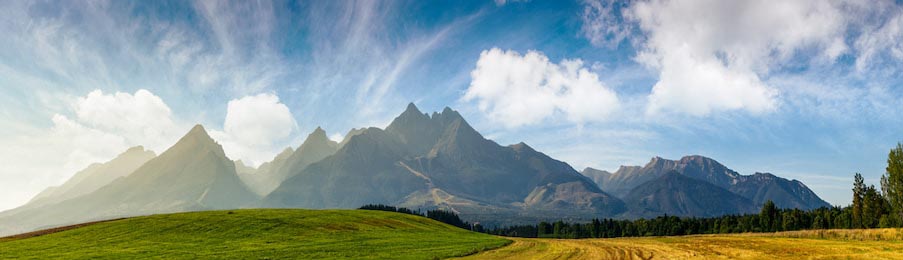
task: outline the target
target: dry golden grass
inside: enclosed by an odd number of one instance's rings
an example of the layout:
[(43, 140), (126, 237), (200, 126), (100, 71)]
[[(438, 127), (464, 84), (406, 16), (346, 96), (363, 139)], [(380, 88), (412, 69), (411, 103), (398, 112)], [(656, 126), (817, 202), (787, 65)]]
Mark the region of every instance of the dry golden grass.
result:
[(903, 259), (903, 229), (873, 229), (871, 230), (832, 230), (720, 235), (696, 235), (692, 236), (569, 240), (563, 239), (514, 239), (514, 244), (468, 257), (464, 259)]

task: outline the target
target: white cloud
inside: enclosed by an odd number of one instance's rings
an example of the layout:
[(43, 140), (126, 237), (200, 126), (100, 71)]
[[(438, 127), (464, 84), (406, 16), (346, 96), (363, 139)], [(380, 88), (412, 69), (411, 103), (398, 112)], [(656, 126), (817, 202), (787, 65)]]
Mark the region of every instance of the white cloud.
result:
[(100, 90), (94, 90), (84, 97), (78, 98), (74, 106), (78, 121), (90, 127), (103, 131), (117, 134), (124, 137), (132, 143), (145, 145), (154, 150), (161, 151), (169, 147), (175, 139), (182, 134), (173, 120), (170, 108), (163, 102), (161, 98), (146, 90), (142, 89), (132, 94), (120, 92), (105, 94)]
[(297, 125), (292, 114), (286, 105), (282, 104), (276, 95), (264, 93), (253, 96), (249, 96), (229, 101), (226, 114), (223, 131), (210, 131), (213, 137), (222, 143), (227, 154), (232, 159), (240, 159), (245, 162), (257, 165), (270, 160), (283, 149), (288, 137), (297, 129)]
[(693, 59), (687, 50), (669, 50), (668, 54), (655, 61), (661, 64), (660, 71), (660, 80), (653, 86), (652, 93), (649, 97), (647, 113), (657, 113), (662, 111), (673, 112), (681, 112), (692, 115), (701, 116), (707, 115), (714, 110), (730, 110), (743, 109), (756, 113), (760, 113), (772, 110), (775, 106), (776, 91), (762, 83), (757, 75), (747, 70), (726, 67), (717, 60), (707, 59)]
[[(587, 35), (595, 44), (598, 35), (608, 36), (611, 41), (619, 40), (630, 24), (635, 24), (644, 35), (632, 38), (639, 49), (635, 60), (659, 72), (659, 79), (649, 97), (648, 113), (669, 112), (703, 116), (715, 111), (740, 110), (756, 113), (771, 111), (778, 105), (779, 92), (762, 81), (773, 70), (783, 66), (801, 52), (806, 52), (810, 62), (832, 62), (839, 56), (850, 51), (844, 40), (848, 19), (843, 10), (843, 2), (809, 0), (797, 1), (734, 1), (700, 0), (682, 1), (653, 0), (634, 2), (622, 12), (627, 25), (612, 22), (611, 17), (617, 15), (614, 8), (599, 8), (603, 3), (588, 0), (585, 7), (594, 15), (584, 15), (585, 27), (593, 29)], [(595, 15), (597, 11), (611, 13)]]
[(489, 119), (501, 123), (510, 128), (538, 123), (558, 113), (563, 114), (568, 121), (579, 123), (605, 120), (618, 106), (618, 99), (614, 92), (601, 83), (597, 75), (586, 68), (580, 59), (564, 60), (557, 64), (553, 63), (542, 53), (535, 51), (528, 51), (524, 56), (515, 51), (504, 51), (498, 48), (482, 51), (475, 68), (471, 73), (472, 80), (463, 98), (464, 101), (478, 100), (479, 109), (488, 114)]
[(336, 142), (340, 142), (343, 141), (344, 137), (345, 136), (341, 133), (337, 133), (339, 132), (335, 133), (334, 133), (328, 137), (331, 140)]

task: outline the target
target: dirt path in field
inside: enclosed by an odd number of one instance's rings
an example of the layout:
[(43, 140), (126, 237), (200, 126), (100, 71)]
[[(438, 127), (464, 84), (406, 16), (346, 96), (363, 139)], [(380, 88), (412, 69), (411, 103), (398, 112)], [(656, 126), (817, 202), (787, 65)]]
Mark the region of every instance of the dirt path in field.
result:
[(702, 235), (697, 236), (640, 238), (590, 239), (531, 239), (515, 238), (511, 245), (469, 256), (462, 259), (802, 259), (903, 259), (903, 241), (896, 240), (884, 241), (860, 241), (802, 238), (770, 237), (727, 235)]

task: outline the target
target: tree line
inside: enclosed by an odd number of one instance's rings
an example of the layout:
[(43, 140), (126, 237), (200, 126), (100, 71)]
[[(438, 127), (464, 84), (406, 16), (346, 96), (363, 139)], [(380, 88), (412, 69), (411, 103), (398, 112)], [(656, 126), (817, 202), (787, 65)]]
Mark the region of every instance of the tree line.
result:
[(674, 236), (679, 235), (790, 231), (812, 229), (838, 229), (903, 227), (903, 144), (899, 144), (889, 152), (885, 174), (881, 178), (880, 189), (872, 185), (865, 186), (863, 177), (858, 173), (854, 174), (852, 206), (821, 208), (806, 211), (795, 209), (780, 209), (771, 201), (766, 201), (758, 214), (733, 215), (705, 218), (662, 216), (650, 219), (623, 220), (607, 218), (603, 219), (593, 219), (590, 223), (542, 222), (535, 225), (519, 225), (492, 228), (485, 231), (491, 234), (516, 237), (565, 238), (601, 238), (651, 236)]
[(413, 210), (402, 207), (397, 207), (380, 204), (366, 204), (358, 209), (373, 210), (388, 211), (420, 216), (426, 217), (432, 219), (454, 226), (469, 230), (475, 230), (473, 231), (483, 232), (484, 230), (479, 224), (473, 225), (460, 219), (460, 218), (456, 213), (439, 209), (427, 210), (425, 213), (419, 210)]

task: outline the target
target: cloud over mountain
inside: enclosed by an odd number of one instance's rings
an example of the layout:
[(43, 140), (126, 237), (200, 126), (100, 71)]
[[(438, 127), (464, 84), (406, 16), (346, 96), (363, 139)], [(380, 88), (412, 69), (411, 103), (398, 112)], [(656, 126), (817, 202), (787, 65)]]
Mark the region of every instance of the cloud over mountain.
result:
[(285, 142), (297, 128), (294, 117), (286, 105), (282, 104), (276, 95), (267, 93), (251, 96), (247, 96), (229, 101), (227, 107), (223, 131), (210, 131), (212, 135), (222, 142), (228, 156), (234, 159), (239, 159), (257, 165), (267, 160), (284, 148)]
[(471, 73), (472, 80), (463, 98), (464, 101), (477, 101), (480, 110), (486, 113), (489, 118), (511, 128), (538, 123), (560, 113), (570, 122), (579, 123), (605, 120), (618, 106), (618, 96), (600, 81), (598, 75), (585, 66), (581, 59), (566, 59), (554, 64), (542, 52), (530, 51), (522, 55), (514, 50), (505, 51), (498, 48), (492, 48), (481, 53), (475, 69)]

